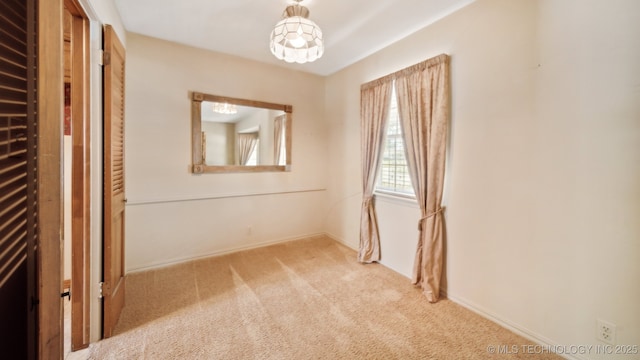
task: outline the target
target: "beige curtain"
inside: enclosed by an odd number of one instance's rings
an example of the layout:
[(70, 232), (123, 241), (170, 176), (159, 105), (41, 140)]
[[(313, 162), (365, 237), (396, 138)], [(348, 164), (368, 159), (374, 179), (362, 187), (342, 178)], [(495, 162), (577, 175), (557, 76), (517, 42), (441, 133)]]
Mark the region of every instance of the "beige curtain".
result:
[(444, 181), (445, 156), (450, 103), (449, 74), (449, 56), (441, 55), (404, 70), (396, 79), (396, 87), (401, 124), (406, 148), (407, 160), (416, 197), (422, 213), (418, 226), (419, 237), (413, 272), (413, 283), (421, 287), (428, 300), (432, 302), (438, 302), (443, 262), (444, 225), (441, 205)]
[(252, 133), (238, 133), (237, 137), (238, 157), (240, 165), (246, 165), (247, 161), (249, 160), (250, 156), (256, 145), (258, 140), (258, 132)]
[(389, 107), (392, 85), (392, 81), (374, 81), (361, 86), (361, 106), (360, 110), (361, 124), (362, 185), (363, 197), (361, 212), (360, 239), (358, 261), (365, 263), (380, 261), (380, 244), (378, 227), (373, 198), (373, 193), (382, 154), (382, 148)]
[(286, 165), (280, 163), (280, 157), (281, 157), (284, 145), (282, 139), (283, 141), (283, 134), (285, 127), (286, 115), (282, 115), (274, 118), (274, 164), (279, 165)]

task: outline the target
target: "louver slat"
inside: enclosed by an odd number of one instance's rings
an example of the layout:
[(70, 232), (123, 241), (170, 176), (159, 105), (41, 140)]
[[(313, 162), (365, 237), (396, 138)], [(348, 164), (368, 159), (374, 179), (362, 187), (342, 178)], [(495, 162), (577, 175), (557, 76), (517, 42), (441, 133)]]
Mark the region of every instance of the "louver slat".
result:
[(27, 359), (35, 357), (35, 312), (31, 302), (36, 300), (35, 283), (35, 261), (37, 245), (36, 162), (36, 112), (35, 95), (36, 89), (35, 5), (35, 1), (0, 0), (0, 320), (0, 346), (4, 349), (6, 358), (22, 358)]
[(25, 8), (18, 3), (2, 1), (0, 5), (0, 78), (0, 289), (26, 261), (27, 228), (26, 224), (27, 188), (27, 76), (26, 15)]

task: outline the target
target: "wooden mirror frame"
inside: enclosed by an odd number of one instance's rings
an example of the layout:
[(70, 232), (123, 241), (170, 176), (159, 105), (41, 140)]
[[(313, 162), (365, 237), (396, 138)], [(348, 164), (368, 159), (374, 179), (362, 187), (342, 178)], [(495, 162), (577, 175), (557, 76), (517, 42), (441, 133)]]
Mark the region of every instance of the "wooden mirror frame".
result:
[[(258, 101), (207, 94), (196, 92), (190, 92), (192, 120), (192, 159), (191, 172), (195, 174), (212, 173), (260, 172), (281, 172), (290, 171), (291, 166), (292, 110), (292, 106)], [(203, 162), (202, 118), (201, 107), (203, 101), (234, 104), (240, 106), (244, 106), (284, 111), (286, 115), (285, 130), (285, 153), (286, 165), (258, 165), (254, 166), (234, 165), (208, 165)]]

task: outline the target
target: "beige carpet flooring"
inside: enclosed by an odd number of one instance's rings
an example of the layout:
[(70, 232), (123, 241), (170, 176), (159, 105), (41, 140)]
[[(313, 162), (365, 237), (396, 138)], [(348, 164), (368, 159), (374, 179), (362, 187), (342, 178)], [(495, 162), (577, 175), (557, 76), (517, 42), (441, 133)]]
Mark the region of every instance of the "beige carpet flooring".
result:
[(550, 354), (490, 354), (487, 347), (504, 345), (520, 347), (530, 342), (446, 299), (432, 304), (404, 277), (378, 264), (363, 265), (356, 262), (356, 252), (328, 238), (317, 237), (281, 244), (129, 275), (127, 279), (126, 302), (115, 336), (91, 345), (90, 359), (490, 359), (559, 359)]

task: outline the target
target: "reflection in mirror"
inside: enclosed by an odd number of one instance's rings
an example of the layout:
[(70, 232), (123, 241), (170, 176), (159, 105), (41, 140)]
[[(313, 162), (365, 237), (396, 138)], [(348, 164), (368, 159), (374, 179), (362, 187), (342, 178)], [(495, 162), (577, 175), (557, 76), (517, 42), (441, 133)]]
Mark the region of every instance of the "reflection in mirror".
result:
[(246, 166), (265, 165), (285, 165), (283, 156), (277, 157), (281, 152), (284, 156), (283, 147), (285, 112), (281, 110), (274, 110), (244, 106), (230, 106), (234, 104), (201, 101), (201, 124), (203, 135), (203, 146), (204, 164), (209, 165), (242, 165)]
[(192, 124), (193, 164), (192, 169), (193, 173), (214, 172), (231, 172), (288, 171), (291, 163), (291, 106), (197, 93), (192, 93)]

